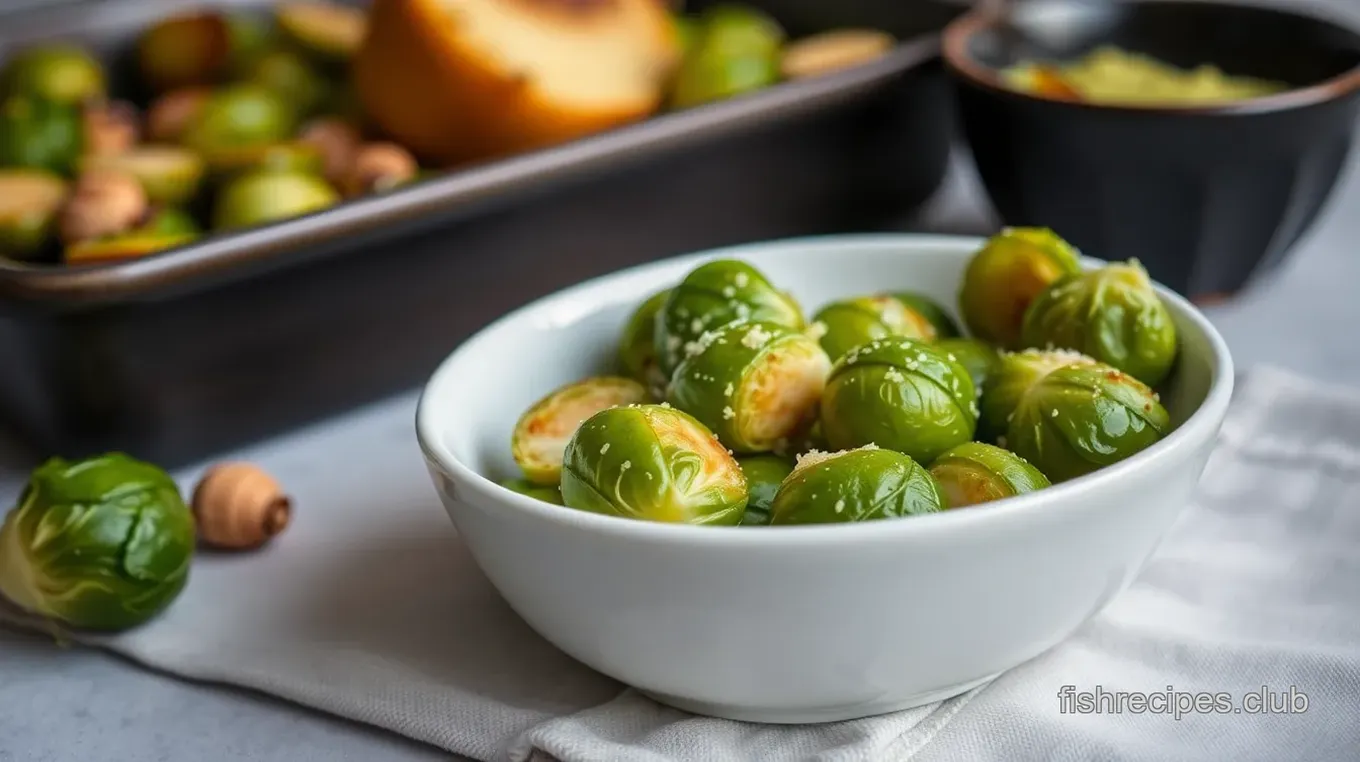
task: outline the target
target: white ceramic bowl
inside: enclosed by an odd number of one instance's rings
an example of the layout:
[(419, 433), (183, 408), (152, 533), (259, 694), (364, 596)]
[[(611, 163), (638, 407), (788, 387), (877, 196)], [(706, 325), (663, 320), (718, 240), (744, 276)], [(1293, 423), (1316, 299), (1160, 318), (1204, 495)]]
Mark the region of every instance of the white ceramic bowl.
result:
[(467, 341), (441, 365), (424, 391), (417, 417), (418, 436), (439, 495), (476, 561), (511, 606), (542, 636), (578, 660), (667, 704), (698, 713), (751, 721), (785, 723), (836, 721), (903, 709), (956, 695), (1053, 647), (1099, 611), (1131, 581), (1187, 501), (1211, 452), (1231, 394), (1233, 376), (1230, 352), (1208, 321), (1183, 299), (1163, 289), (1183, 341), (1175, 382), (1163, 398), (1178, 428), (1161, 442), (1113, 467), (1039, 492), (965, 510), (856, 524), (784, 527), (693, 527), (614, 518), (541, 503), (499, 487), (496, 480), (517, 474), (509, 454), (509, 435), (520, 412), (555, 386), (611, 368), (621, 327), (641, 298), (675, 283), (705, 258), (745, 259), (795, 295), (809, 312), (832, 298), (891, 289), (920, 289), (952, 307), (964, 265), (981, 240), (955, 237), (877, 235), (800, 239), (729, 248), (645, 265), (578, 285), (511, 313)]

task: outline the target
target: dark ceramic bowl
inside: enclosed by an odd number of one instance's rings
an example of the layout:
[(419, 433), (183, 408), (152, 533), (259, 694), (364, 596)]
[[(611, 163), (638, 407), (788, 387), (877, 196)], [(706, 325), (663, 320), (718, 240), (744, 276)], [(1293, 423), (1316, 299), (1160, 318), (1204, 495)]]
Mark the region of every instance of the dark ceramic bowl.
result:
[[(1235, 294), (1252, 278), (1273, 269), (1313, 223), (1335, 185), (1351, 147), (1360, 99), (1360, 33), (1339, 23), (1292, 10), (1187, 0), (1144, 0), (1123, 3), (1057, 0), (1016, 4), (1005, 14), (993, 8), (973, 11), (954, 22), (944, 33), (944, 60), (958, 86), (962, 123), (987, 193), (1007, 226), (1048, 225), (1089, 255), (1109, 260), (1140, 259), (1158, 281), (1192, 298), (1204, 300)], [(1294, 88), (1276, 95), (1206, 107), (1096, 105), (1021, 93), (1004, 84), (1002, 70), (1026, 60), (1073, 60), (1104, 43), (1185, 68), (1211, 62), (1228, 73), (1283, 81)]]

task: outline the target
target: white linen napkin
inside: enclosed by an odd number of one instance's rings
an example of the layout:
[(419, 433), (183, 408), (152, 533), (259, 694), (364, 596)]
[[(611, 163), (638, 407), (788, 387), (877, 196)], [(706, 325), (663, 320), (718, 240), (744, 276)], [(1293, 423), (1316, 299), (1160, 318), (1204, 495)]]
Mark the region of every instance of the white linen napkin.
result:
[[(757, 725), (697, 717), (659, 705), (563, 656), (528, 629), (499, 598), (462, 548), (429, 483), (411, 431), (415, 396), (406, 396), (232, 457), (255, 461), (276, 475), (296, 499), (296, 523), (269, 548), (255, 555), (201, 555), (184, 594), (163, 617), (132, 633), (80, 639), (173, 675), (247, 686), (358, 721), (373, 724), (479, 760), (661, 762), (739, 760), (1019, 760), (1360, 760), (1360, 394), (1314, 383), (1281, 371), (1260, 368), (1244, 377), (1197, 496), (1133, 586), (1067, 642), (966, 695), (915, 710), (851, 722), (797, 727)], [(1147, 694), (1152, 709), (1111, 711), (1132, 692)], [(177, 473), (187, 491), (201, 471)], [(1199, 692), (1204, 706), (1179, 712)], [(1254, 694), (1264, 695), (1266, 712), (1255, 712)], [(0, 618), (33, 626), (10, 610)]]

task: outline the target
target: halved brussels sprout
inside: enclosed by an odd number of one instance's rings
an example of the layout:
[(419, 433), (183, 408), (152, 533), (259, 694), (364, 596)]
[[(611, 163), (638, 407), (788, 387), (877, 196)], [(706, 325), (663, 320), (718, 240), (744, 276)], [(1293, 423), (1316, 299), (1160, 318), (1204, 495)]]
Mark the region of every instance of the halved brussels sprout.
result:
[(258, 170), (243, 174), (228, 184), (217, 197), (213, 212), (213, 227), (218, 230), (236, 229), (255, 226), (309, 214), (332, 206), (341, 200), (339, 194), (319, 176), (301, 172)]
[(834, 362), (852, 350), (873, 340), (898, 336), (933, 341), (936, 336), (934, 326), (920, 313), (908, 307), (893, 296), (878, 295), (856, 297), (830, 303), (813, 316), (812, 325), (824, 350)]
[(847, 68), (862, 65), (886, 55), (897, 42), (893, 36), (883, 31), (871, 29), (839, 28), (801, 38), (789, 44), (785, 49), (781, 58), (781, 73), (784, 78), (792, 80), (826, 75)]
[(789, 295), (775, 288), (763, 274), (747, 263), (735, 260), (714, 260), (699, 266), (668, 294), (656, 321), (655, 344), (662, 373), (669, 379), (686, 355), (687, 349), (706, 331), (739, 319), (773, 323), (797, 330), (805, 328), (805, 321), (800, 307)]
[(16, 259), (28, 259), (38, 255), (52, 238), (54, 222), (67, 195), (68, 187), (64, 179), (57, 175), (43, 170), (13, 169), (0, 171), (0, 255)]
[(656, 293), (647, 299), (633, 312), (624, 328), (619, 349), (619, 363), (628, 376), (645, 385), (655, 398), (663, 399), (668, 379), (661, 373), (656, 352), (655, 335), (656, 316), (666, 301), (670, 290), (666, 289)]
[(956, 362), (967, 371), (979, 396), (985, 397), (984, 389), (992, 375), (1000, 364), (1000, 356), (997, 350), (989, 344), (975, 339), (963, 338), (950, 338), (937, 341), (933, 347), (946, 354), (948, 358)]
[(793, 470), (794, 463), (792, 459), (775, 455), (748, 455), (736, 459), (746, 478), (748, 486), (748, 502), (741, 524), (755, 526), (768, 525), (771, 519), (770, 508), (781, 484)]
[(877, 340), (855, 350), (838, 361), (832, 371), (821, 401), (821, 424), (829, 445), (841, 451), (870, 444), (904, 453), (926, 464), (943, 452), (974, 437), (978, 413), (976, 394), (968, 371), (929, 344), (916, 340), (895, 338)]
[(1135, 259), (1125, 263), (1115, 263), (1059, 281), (1038, 296), (1026, 312), (1022, 332), (1024, 346), (1063, 348), (1078, 351), (1130, 374), (1154, 388), (1168, 377), (1177, 354), (1177, 333), (1171, 314), (1157, 294), (1144, 268)]
[(939, 512), (945, 508), (944, 496), (928, 471), (908, 455), (872, 446), (832, 453), (814, 452), (800, 457), (794, 470), (782, 483), (771, 506), (771, 525), (817, 524), (868, 521)]
[(73, 462), (54, 457), (34, 470), (17, 503), (0, 528), (0, 594), (26, 611), (85, 630), (119, 631), (143, 624), (168, 607), (186, 586), (195, 547), (195, 524), (175, 482), (162, 469), (117, 452)]
[(562, 470), (561, 489), (565, 504), (571, 508), (614, 516), (662, 522), (719, 525), (740, 524), (749, 498), (746, 478), (736, 460), (704, 425), (682, 411), (661, 404), (609, 408), (593, 415), (578, 428), (567, 445)]
[(277, 12), (278, 25), (289, 38), (309, 52), (325, 60), (343, 61), (352, 57), (362, 44), (367, 30), (367, 17), (361, 9), (328, 2), (292, 2), (282, 5)]
[(307, 59), (292, 50), (278, 49), (261, 53), (242, 71), (241, 80), (265, 87), (279, 95), (293, 108), (295, 113), (303, 117), (312, 115), (327, 98), (330, 84), (324, 75), (317, 71)]
[(228, 182), (244, 173), (259, 170), (270, 170), (303, 173), (324, 178), (325, 159), (321, 149), (313, 143), (294, 140), (233, 149), (219, 150), (210, 156), (210, 183), (219, 184)]
[(586, 379), (561, 386), (536, 402), (519, 418), (513, 431), (511, 443), (512, 456), (530, 481), (543, 485), (559, 484), (565, 446), (581, 423), (601, 410), (647, 401), (647, 392), (639, 383), (627, 378), (606, 376)]
[(689, 355), (677, 368), (668, 387), (667, 402), (687, 412), (716, 433), (725, 445), (738, 453), (771, 452), (808, 429), (815, 420), (831, 363), (817, 342), (803, 332), (767, 322), (737, 321), (704, 333), (690, 348)]
[(137, 258), (186, 245), (197, 239), (198, 235), (191, 233), (167, 233), (136, 230), (108, 237), (78, 241), (67, 246), (62, 255), (66, 264), (98, 264)]
[(1078, 254), (1068, 243), (1046, 228), (1012, 228), (992, 237), (971, 259), (966, 269), (959, 297), (963, 319), (974, 336), (1007, 349), (1020, 349), (1021, 329), (1025, 313), (1031, 302), (1053, 283), (1066, 276), (1080, 273)]
[(951, 449), (937, 458), (930, 468), (930, 472), (940, 486), (949, 508), (957, 508), (969, 506), (1039, 490), (1050, 486), (1050, 481), (1037, 469), (1015, 453), (987, 443), (968, 442)]
[(1031, 463), (1055, 483), (1081, 476), (1120, 461), (1159, 441), (1170, 428), (1170, 417), (1154, 391), (1133, 377), (1103, 363), (1069, 365), (1051, 371), (1038, 380), (1026, 391), (1016, 407), (1007, 430), (1005, 446)]
[(1053, 370), (1075, 364), (1088, 365), (1096, 363), (1093, 359), (1079, 353), (1068, 350), (1052, 350), (1044, 351), (1031, 349), (1019, 352), (1003, 352), (980, 398), (980, 422), (977, 434), (979, 440), (992, 441), (1005, 436), (1013, 412), (1020, 401), (1033, 385)]
[(166, 145), (142, 145), (118, 154), (84, 156), (80, 165), (83, 172), (110, 170), (130, 174), (140, 182), (150, 202), (159, 205), (177, 205), (185, 203), (196, 195), (205, 174), (204, 162), (197, 154), (184, 148)]
[(561, 492), (558, 486), (545, 486), (534, 483), (526, 479), (519, 478), (502, 481), (501, 486), (532, 498), (545, 502), (561, 506), (565, 505), (562, 499)]
[(780, 77), (780, 59), (785, 33), (778, 23), (762, 12), (749, 7), (734, 5), (720, 5), (709, 8), (698, 20), (697, 30), (675, 75), (671, 96), (672, 108), (686, 108), (735, 96), (774, 84)]
[(278, 143), (290, 138), (295, 126), (295, 115), (291, 107), (273, 91), (259, 85), (246, 83), (231, 86), (215, 92), (198, 112), (183, 134), (182, 141), (189, 147), (199, 152), (212, 164), (216, 155)]
[(46, 170), (68, 176), (83, 149), (84, 138), (83, 121), (79, 107), (19, 96), (6, 99), (0, 106), (0, 166)]
[(209, 87), (188, 87), (165, 93), (151, 102), (146, 114), (146, 132), (149, 140), (161, 143), (179, 143), (191, 125), (196, 123), (204, 109), (212, 98), (213, 92)]
[(87, 50), (66, 43), (31, 47), (19, 52), (9, 59), (0, 75), (0, 93), (6, 96), (23, 96), (45, 101), (73, 106), (102, 97), (106, 94), (106, 77), (102, 66)]
[(891, 295), (906, 306), (918, 313), (933, 326), (936, 339), (945, 339), (958, 337), (961, 333), (956, 322), (938, 302), (928, 296), (914, 292), (896, 292)]

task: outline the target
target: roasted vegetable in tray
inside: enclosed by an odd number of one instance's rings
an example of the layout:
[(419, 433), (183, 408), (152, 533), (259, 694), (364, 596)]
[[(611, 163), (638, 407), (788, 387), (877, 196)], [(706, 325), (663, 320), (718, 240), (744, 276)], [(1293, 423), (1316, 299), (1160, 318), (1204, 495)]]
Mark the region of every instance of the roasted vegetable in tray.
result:
[(1173, 372), (1180, 345), (1171, 315), (1136, 261), (1083, 269), (1076, 251), (1051, 229), (1006, 229), (984, 242), (964, 270), (956, 312), (906, 283), (897, 291), (843, 295), (821, 306), (807, 322), (796, 298), (749, 262), (718, 258), (699, 265), (669, 287), (643, 297), (621, 325), (616, 365), (628, 377), (591, 378), (563, 386), (530, 407), (514, 429), (511, 451), (522, 473), (501, 482), (509, 489), (562, 507), (652, 521), (753, 527), (880, 520), (959, 509), (1040, 491), (1131, 457), (1171, 433), (1171, 420), (1156, 390)]
[[(0, 64), (0, 174), (0, 256), (40, 263), (100, 263), (140, 257), (191, 243), (204, 235), (233, 232), (321, 211), (347, 200), (390, 191), (450, 169), (553, 145), (661, 114), (750, 93), (785, 80), (827, 74), (886, 55), (895, 40), (881, 31), (849, 29), (793, 41), (776, 20), (746, 5), (727, 3), (684, 16), (653, 0), (552, 0), (511, 4), (496, 0), (375, 0), (362, 6), (330, 0), (290, 0), (265, 11), (199, 6), (164, 18), (140, 32), (130, 56), (136, 79), (128, 93), (110, 91), (116, 83), (94, 51), (69, 40), (19, 48)], [(99, 174), (103, 187), (138, 182), (146, 216), (170, 207), (195, 216), (197, 227), (168, 235), (146, 231), (146, 220), (91, 212), (88, 174)], [(63, 236), (56, 217), (85, 218), (93, 214), (109, 224), (70, 225)], [(673, 371), (674, 357), (659, 364)]]

